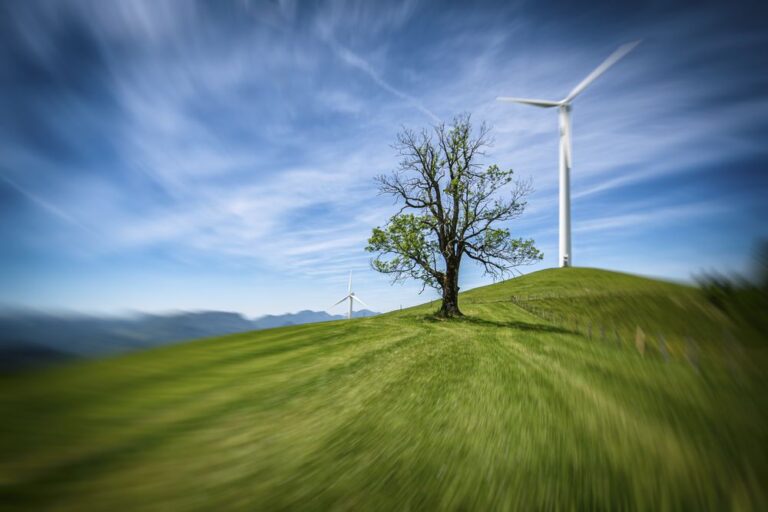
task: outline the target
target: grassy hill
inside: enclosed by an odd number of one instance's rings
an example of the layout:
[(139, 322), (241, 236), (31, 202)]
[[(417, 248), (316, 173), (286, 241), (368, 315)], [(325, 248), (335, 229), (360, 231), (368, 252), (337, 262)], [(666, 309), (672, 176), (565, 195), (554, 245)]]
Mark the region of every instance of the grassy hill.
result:
[(768, 510), (768, 395), (764, 335), (733, 325), (692, 288), (588, 268), (544, 271), (461, 294), (461, 306), (467, 318), (449, 322), (430, 319), (431, 304), (368, 319), (296, 326), (203, 340), (117, 358), (0, 378), (0, 503), (4, 508), (34, 510), (278, 510), (289, 509), (392, 510), (530, 510), (543, 509)]

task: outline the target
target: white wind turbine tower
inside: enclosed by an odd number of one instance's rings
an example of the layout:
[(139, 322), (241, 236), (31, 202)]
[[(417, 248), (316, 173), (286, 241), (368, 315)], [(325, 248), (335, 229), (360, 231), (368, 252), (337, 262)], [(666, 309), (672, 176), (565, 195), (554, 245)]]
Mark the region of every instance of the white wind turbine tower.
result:
[(361, 300), (355, 294), (352, 290), (352, 274), (350, 271), (349, 278), (348, 291), (348, 295), (343, 298), (336, 303), (331, 307), (334, 307), (348, 299), (349, 305), (348, 314), (347, 318), (352, 320), (353, 308), (353, 301), (357, 301), (364, 306), (370, 307)]
[(520, 103), (545, 108), (559, 107), (560, 136), (559, 175), (559, 267), (566, 267), (571, 266), (573, 262), (571, 248), (570, 182), (570, 171), (572, 167), (571, 126), (570, 114), (572, 100), (596, 79), (641, 42), (635, 41), (621, 46), (581, 82), (563, 99), (559, 101), (554, 101), (508, 97), (498, 97), (497, 101)]

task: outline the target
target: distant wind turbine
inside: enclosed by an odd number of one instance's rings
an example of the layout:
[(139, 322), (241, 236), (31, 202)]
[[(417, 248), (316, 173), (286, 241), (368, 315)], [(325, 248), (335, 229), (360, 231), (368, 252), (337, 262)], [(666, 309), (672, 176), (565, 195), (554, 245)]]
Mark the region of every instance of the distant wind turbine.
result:
[(545, 108), (559, 107), (560, 137), (559, 178), (559, 267), (570, 267), (573, 263), (571, 248), (570, 182), (570, 171), (572, 167), (571, 128), (570, 112), (572, 100), (596, 79), (638, 45), (641, 41), (635, 41), (621, 46), (581, 82), (563, 99), (559, 101), (554, 101), (508, 97), (497, 97), (497, 101), (518, 103)]
[(357, 301), (364, 306), (369, 307), (369, 306), (356, 296), (352, 289), (352, 274), (350, 271), (349, 278), (348, 291), (348, 295), (343, 298), (336, 303), (331, 307), (334, 307), (348, 299), (349, 305), (348, 314), (347, 318), (352, 320), (353, 308), (353, 301)]

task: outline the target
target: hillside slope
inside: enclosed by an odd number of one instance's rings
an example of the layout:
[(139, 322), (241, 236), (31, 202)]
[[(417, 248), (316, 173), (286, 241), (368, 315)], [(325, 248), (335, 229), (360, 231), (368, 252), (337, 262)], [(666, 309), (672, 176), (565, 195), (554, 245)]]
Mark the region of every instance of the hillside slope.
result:
[[(274, 329), (182, 344), (104, 361), (77, 364), (61, 369), (0, 378), (0, 468), (1, 502), (5, 507), (32, 510), (283, 510), (287, 509), (394, 510), (423, 509), (525, 510), (575, 508), (675, 510), (765, 510), (768, 505), (764, 483), (768, 470), (766, 347), (751, 333), (743, 333), (711, 309), (692, 288), (584, 268), (544, 271), (461, 294), (461, 305), (467, 318), (449, 322), (432, 320), (426, 305), (372, 318)], [(663, 347), (655, 337), (665, 335)]]

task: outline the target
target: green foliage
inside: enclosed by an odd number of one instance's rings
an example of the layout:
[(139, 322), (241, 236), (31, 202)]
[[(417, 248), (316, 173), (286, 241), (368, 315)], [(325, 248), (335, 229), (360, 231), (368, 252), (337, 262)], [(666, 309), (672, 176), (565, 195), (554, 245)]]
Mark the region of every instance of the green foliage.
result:
[(755, 265), (751, 280), (743, 277), (729, 277), (714, 273), (704, 274), (697, 279), (700, 288), (711, 305), (734, 322), (758, 335), (762, 342), (768, 341), (768, 288), (768, 241), (762, 240), (758, 245), (754, 260)]
[(709, 274), (699, 278), (699, 285), (708, 301), (721, 312), (733, 321), (762, 334), (768, 339), (768, 288), (762, 283), (752, 283), (743, 279), (736, 279), (714, 274)]
[[(430, 304), (367, 319), (288, 327), (205, 340), (41, 372), (0, 377), (0, 483), (0, 501), (4, 510), (69, 511), (112, 510), (614, 510), (768, 510), (766, 439), (768, 392), (765, 346), (743, 344), (740, 330), (734, 332), (740, 350), (724, 353), (720, 333), (733, 325), (694, 288), (590, 269), (552, 269), (462, 293), (466, 318), (442, 323), (429, 317)], [(625, 338), (638, 324), (649, 334), (690, 329), (705, 353), (698, 370), (677, 353), (667, 362), (651, 353), (641, 357), (627, 338), (623, 345), (586, 337), (566, 324), (548, 320), (539, 310), (595, 322), (621, 322)], [(510, 298), (527, 298), (538, 307), (529, 311)]]
[(430, 228), (426, 218), (410, 214), (400, 214), (392, 217), (384, 229), (378, 227), (374, 229), (366, 247), (366, 251), (395, 254), (390, 260), (375, 258), (372, 262), (373, 268), (380, 272), (394, 275), (397, 280), (409, 277), (419, 280), (427, 285), (437, 288), (438, 284), (435, 275), (427, 270), (432, 265), (436, 265), (435, 255), (439, 250), (435, 240), (430, 237)]

